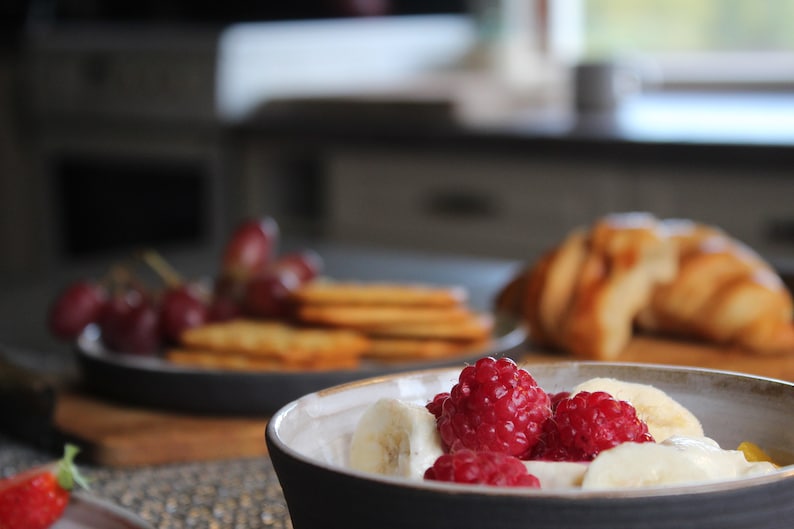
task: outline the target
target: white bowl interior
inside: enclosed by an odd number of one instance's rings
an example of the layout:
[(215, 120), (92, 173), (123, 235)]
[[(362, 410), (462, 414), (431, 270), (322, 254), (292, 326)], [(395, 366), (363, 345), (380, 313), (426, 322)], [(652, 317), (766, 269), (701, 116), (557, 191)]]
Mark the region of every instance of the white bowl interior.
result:
[[(741, 441), (751, 441), (763, 447), (782, 465), (794, 465), (794, 430), (791, 426), (794, 415), (794, 385), (785, 382), (715, 371), (661, 366), (580, 362), (530, 365), (526, 368), (546, 391), (553, 392), (568, 390), (578, 383), (594, 377), (611, 377), (627, 381), (650, 384), (664, 391), (692, 411), (702, 422), (706, 435), (717, 441), (725, 449), (735, 449)], [(461, 368), (452, 368), (376, 378), (332, 388), (305, 396), (282, 409), (273, 419), (273, 434), (285, 449), (312, 462), (345, 471), (348, 464), (348, 452), (353, 432), (363, 411), (379, 398), (388, 397), (424, 404), (439, 392), (448, 391), (457, 380)], [(794, 476), (794, 466), (783, 470)]]

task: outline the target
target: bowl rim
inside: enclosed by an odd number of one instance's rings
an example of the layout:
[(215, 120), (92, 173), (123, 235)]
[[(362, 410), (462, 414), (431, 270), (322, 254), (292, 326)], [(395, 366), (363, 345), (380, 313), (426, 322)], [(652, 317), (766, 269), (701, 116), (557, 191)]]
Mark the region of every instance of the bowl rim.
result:
[[(441, 367), (372, 377), (340, 384), (307, 394), (285, 405), (272, 415), (265, 429), (265, 437), (271, 445), (286, 456), (328, 472), (341, 474), (354, 478), (402, 488), (422, 490), (440, 494), (467, 494), (487, 496), (526, 497), (576, 501), (616, 499), (646, 499), (654, 497), (719, 493), (766, 485), (788, 480), (794, 480), (794, 463), (782, 466), (772, 473), (731, 479), (687, 484), (616, 488), (600, 490), (564, 489), (538, 489), (523, 487), (507, 487), (461, 484), (429, 481), (365, 472), (343, 467), (314, 459), (290, 447), (279, 435), (279, 428), (288, 415), (306, 400), (325, 397), (357, 388), (379, 384), (393, 379), (423, 376), (439, 373), (460, 371), (459, 367)], [(794, 383), (779, 379), (734, 371), (708, 368), (649, 363), (572, 360), (571, 361), (523, 363), (518, 361), (519, 366), (528, 366), (547, 368), (574, 368), (579, 366), (613, 368), (645, 368), (669, 372), (699, 373), (710, 376), (727, 376), (787, 386), (794, 392)]]

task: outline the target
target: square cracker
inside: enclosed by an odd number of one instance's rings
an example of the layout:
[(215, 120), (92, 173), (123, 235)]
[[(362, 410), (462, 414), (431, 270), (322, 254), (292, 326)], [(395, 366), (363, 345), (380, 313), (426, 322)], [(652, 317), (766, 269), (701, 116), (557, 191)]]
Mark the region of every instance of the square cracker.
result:
[(429, 321), (390, 323), (361, 327), (361, 331), (372, 337), (430, 338), (452, 340), (484, 340), (491, 336), (494, 326), (494, 320), (493, 315), (472, 313), (469, 317), (448, 321), (433, 322)]
[(358, 367), (360, 363), (360, 358), (348, 356), (326, 359), (316, 359), (298, 362), (287, 359), (257, 357), (223, 351), (183, 349), (168, 349), (165, 354), (167, 360), (177, 365), (210, 369), (242, 371), (296, 371), (342, 369), (350, 369)]
[(332, 358), (359, 357), (369, 346), (368, 338), (357, 332), (345, 329), (311, 329), (295, 327), (282, 322), (247, 320), (234, 320), (226, 322), (213, 323), (190, 329), (184, 332), (181, 339), (183, 348), (207, 351), (220, 351), (260, 358), (278, 359), (282, 362), (298, 363)]
[(479, 350), (484, 350), (490, 342), (489, 340), (466, 340), (458, 341), (438, 339), (392, 338), (373, 338), (369, 349), (365, 354), (366, 358), (382, 361), (427, 360), (445, 358), (470, 353)]
[(296, 308), (296, 318), (300, 321), (307, 324), (342, 327), (361, 330), (381, 325), (419, 323), (439, 323), (465, 320), (471, 316), (471, 311), (462, 306), (436, 307), (410, 306), (328, 305), (321, 304), (317, 305), (303, 305)]
[(411, 284), (379, 282), (313, 281), (304, 285), (292, 294), (293, 300), (301, 304), (361, 305), (412, 306), (435, 307), (446, 307), (458, 305), (465, 303), (469, 297), (465, 288), (458, 286), (437, 286), (421, 284)]

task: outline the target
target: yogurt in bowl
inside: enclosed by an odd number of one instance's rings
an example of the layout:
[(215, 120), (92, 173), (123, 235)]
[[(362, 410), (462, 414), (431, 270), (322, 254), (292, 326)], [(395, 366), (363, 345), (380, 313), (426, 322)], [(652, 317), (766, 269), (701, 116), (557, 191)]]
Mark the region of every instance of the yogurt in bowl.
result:
[(708, 438), (729, 450), (747, 439), (763, 447), (780, 467), (756, 474), (686, 483), (584, 488), (576, 485), (580, 477), (558, 477), (557, 485), (538, 488), (481, 486), (433, 481), (352, 468), (350, 455), (354, 434), (365, 412), (380, 399), (396, 399), (420, 408), (455, 384), (461, 371), (460, 367), (369, 379), (307, 395), (282, 408), (269, 423), (265, 437), (296, 529), (337, 526), (352, 527), (393, 527), (462, 528), (489, 527), (666, 528), (695, 527), (699, 528), (790, 527), (794, 516), (794, 430), (790, 427), (794, 408), (794, 385), (786, 382), (713, 370), (616, 363), (567, 362), (527, 366), (533, 377), (549, 393), (567, 391), (589, 380), (605, 378), (656, 387), (696, 416)]

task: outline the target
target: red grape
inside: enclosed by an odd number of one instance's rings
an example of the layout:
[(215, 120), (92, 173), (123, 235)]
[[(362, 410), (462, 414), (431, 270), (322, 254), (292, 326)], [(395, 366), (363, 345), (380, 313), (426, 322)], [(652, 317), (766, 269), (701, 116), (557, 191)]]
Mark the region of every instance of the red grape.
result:
[(306, 249), (301, 251), (284, 254), (277, 259), (275, 267), (280, 268), (291, 268), (296, 274), (301, 282), (309, 282), (321, 273), (324, 264), (322, 258), (316, 251)]
[(188, 285), (184, 285), (167, 289), (163, 297), (160, 310), (161, 330), (165, 339), (173, 343), (178, 343), (184, 330), (204, 324), (208, 319), (208, 307), (195, 287)]
[(144, 302), (143, 294), (139, 290), (133, 289), (128, 289), (123, 291), (114, 293), (105, 303), (99, 316), (99, 327), (103, 334), (107, 333), (111, 328), (133, 308)]
[(220, 275), (215, 281), (213, 287), (213, 297), (218, 297), (227, 298), (233, 300), (241, 300), (244, 296), (246, 284), (247, 280), (238, 279), (229, 275)]
[(300, 280), (294, 272), (288, 269), (278, 270), (274, 269), (258, 275), (247, 284), (244, 301), (244, 309), (247, 314), (255, 317), (280, 319), (289, 316), (290, 302), (289, 297), (292, 291), (300, 286)]
[(242, 308), (239, 302), (230, 296), (221, 295), (213, 297), (208, 309), (208, 321), (213, 322), (218, 322), (227, 321), (238, 317), (242, 315)]
[(279, 234), (279, 227), (275, 220), (269, 216), (264, 218), (247, 220), (239, 225), (232, 234), (225, 246), (221, 266), (221, 275), (242, 279), (246, 279), (264, 271), (270, 264), (274, 255)]
[(66, 287), (55, 299), (49, 310), (47, 324), (49, 331), (56, 337), (63, 340), (75, 340), (87, 326), (98, 321), (107, 296), (105, 289), (93, 281), (81, 280)]
[(127, 312), (115, 323), (110, 340), (113, 349), (120, 352), (139, 354), (153, 354), (157, 352), (161, 344), (159, 311), (149, 303), (143, 303), (133, 307)]
[(213, 289), (212, 298), (209, 304), (209, 308), (208, 321), (218, 322), (230, 320), (242, 315), (242, 302), (245, 294), (246, 282), (242, 280), (226, 275), (222, 275), (216, 279)]

